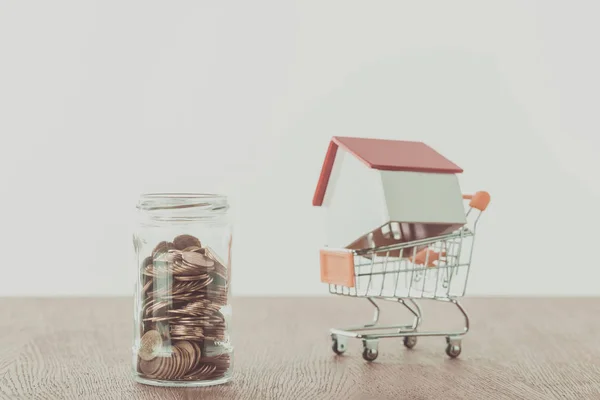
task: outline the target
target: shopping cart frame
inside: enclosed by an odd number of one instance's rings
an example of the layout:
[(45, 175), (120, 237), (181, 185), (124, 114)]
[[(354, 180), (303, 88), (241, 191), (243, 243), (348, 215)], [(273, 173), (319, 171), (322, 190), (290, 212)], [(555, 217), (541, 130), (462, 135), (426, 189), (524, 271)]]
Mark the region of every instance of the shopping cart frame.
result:
[[(474, 246), (475, 232), (480, 216), (490, 202), (490, 195), (486, 192), (478, 192), (474, 195), (464, 195), (463, 198), (471, 200), (466, 215), (468, 221), (474, 210), (478, 211), (473, 221), (451, 234), (388, 246), (357, 250), (325, 248), (321, 250), (321, 267), (322, 281), (329, 283), (330, 294), (360, 298), (366, 298), (374, 308), (373, 322), (362, 325), (344, 328), (330, 328), (333, 352), (340, 355), (347, 351), (347, 339), (360, 339), (363, 344), (363, 358), (368, 361), (373, 361), (379, 356), (378, 345), (380, 339), (391, 338), (403, 338), (404, 346), (410, 349), (416, 345), (418, 337), (431, 337), (444, 336), (446, 340), (446, 354), (452, 358), (458, 357), (462, 350), (462, 338), (468, 333), (470, 326), (469, 317), (465, 309), (457, 299), (465, 294)], [(422, 309), (418, 302), (423, 299), (454, 304), (464, 319), (463, 329), (453, 330), (420, 331), (420, 327), (423, 319)], [(381, 311), (376, 301), (380, 300), (398, 303), (408, 310), (414, 317), (411, 324), (378, 325)], [(407, 268), (387, 271), (372, 272), (377, 254), (389, 254), (394, 251), (400, 252), (399, 259), (409, 259)], [(434, 264), (430, 260), (435, 252), (425, 251), (425, 257), (418, 260), (417, 248), (427, 249), (441, 243), (457, 243), (459, 247), (453, 251), (453, 261), (439, 261)], [(415, 294), (411, 291), (415, 273), (429, 273), (433, 271), (436, 277), (435, 291), (426, 296), (424, 280), (422, 291)], [(452, 279), (453, 273), (458, 268), (466, 269), (463, 286), (456, 292), (452, 292), (449, 284), (438, 290), (439, 279), (445, 268), (446, 275)], [(407, 292), (397, 293), (399, 274), (411, 272), (410, 285)], [(396, 275), (396, 286), (393, 293), (383, 294), (386, 275)], [(357, 258), (371, 255), (371, 271), (364, 273), (359, 269), (365, 265), (358, 265), (353, 261)], [(374, 275), (384, 275), (379, 293), (370, 288)], [(327, 257), (333, 255), (338, 258), (334, 260), (335, 275), (327, 277)], [(363, 293), (356, 287), (357, 279), (368, 277), (368, 284)], [(470, 246), (462, 263), (461, 260), (463, 254), (463, 244), (470, 238)], [(406, 249), (411, 249), (413, 254), (404, 258), (402, 252)]]

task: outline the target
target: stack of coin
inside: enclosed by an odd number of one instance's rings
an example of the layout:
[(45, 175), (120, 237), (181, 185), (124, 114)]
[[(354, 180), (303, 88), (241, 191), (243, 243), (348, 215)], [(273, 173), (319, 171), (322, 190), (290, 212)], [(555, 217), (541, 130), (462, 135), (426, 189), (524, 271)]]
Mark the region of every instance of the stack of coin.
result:
[(220, 308), (228, 303), (228, 283), (229, 271), (210, 248), (204, 247), (196, 237), (189, 235), (181, 235), (174, 238), (172, 242), (161, 241), (141, 264), (143, 275), (141, 333), (140, 346), (138, 350), (138, 372), (149, 379), (172, 380), (211, 380), (220, 378), (228, 371), (230, 364), (230, 356), (227, 352), (216, 349), (216, 343), (228, 341), (226, 322)]

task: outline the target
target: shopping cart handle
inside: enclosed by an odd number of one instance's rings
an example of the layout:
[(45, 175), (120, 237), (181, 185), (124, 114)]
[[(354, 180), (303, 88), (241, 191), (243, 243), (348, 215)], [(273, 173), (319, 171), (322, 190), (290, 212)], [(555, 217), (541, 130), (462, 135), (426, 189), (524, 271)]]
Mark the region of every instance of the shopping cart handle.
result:
[(470, 200), (469, 205), (470, 207), (475, 208), (481, 211), (485, 210), (489, 204), (491, 197), (489, 193), (484, 191), (479, 191), (474, 194), (462, 194), (462, 198), (466, 200)]

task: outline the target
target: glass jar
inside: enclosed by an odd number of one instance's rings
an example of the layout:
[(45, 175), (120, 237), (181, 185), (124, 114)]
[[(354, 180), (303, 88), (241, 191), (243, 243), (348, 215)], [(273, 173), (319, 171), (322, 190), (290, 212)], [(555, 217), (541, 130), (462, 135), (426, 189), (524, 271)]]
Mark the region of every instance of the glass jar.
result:
[(231, 379), (233, 350), (230, 338), (231, 308), (230, 304), (231, 258), (232, 228), (227, 216), (228, 204), (226, 196), (202, 194), (149, 194), (141, 196), (137, 206), (138, 218), (134, 241), (137, 263), (137, 278), (134, 300), (134, 310), (133, 374), (138, 382), (160, 386), (208, 386), (227, 382)]

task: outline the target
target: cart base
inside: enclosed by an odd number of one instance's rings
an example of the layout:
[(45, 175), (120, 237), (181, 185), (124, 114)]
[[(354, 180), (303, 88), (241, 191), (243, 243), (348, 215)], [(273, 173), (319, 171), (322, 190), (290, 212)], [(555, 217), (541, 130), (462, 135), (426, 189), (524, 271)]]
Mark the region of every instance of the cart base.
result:
[(374, 361), (378, 355), (378, 340), (386, 338), (404, 338), (404, 345), (408, 348), (412, 348), (416, 345), (417, 337), (438, 336), (446, 336), (446, 354), (452, 358), (458, 357), (462, 350), (462, 337), (469, 331), (469, 318), (463, 307), (455, 298), (440, 298), (432, 300), (449, 302), (455, 305), (462, 314), (465, 322), (463, 330), (459, 331), (422, 331), (418, 329), (422, 321), (422, 315), (421, 308), (415, 300), (409, 299), (378, 298), (384, 300), (397, 301), (409, 310), (415, 317), (412, 325), (378, 325), (380, 310), (374, 299), (370, 297), (366, 299), (376, 308), (372, 323), (350, 328), (334, 328), (330, 330), (333, 343), (332, 348), (336, 354), (341, 355), (347, 350), (347, 338), (359, 339), (363, 341), (363, 358), (368, 361)]

